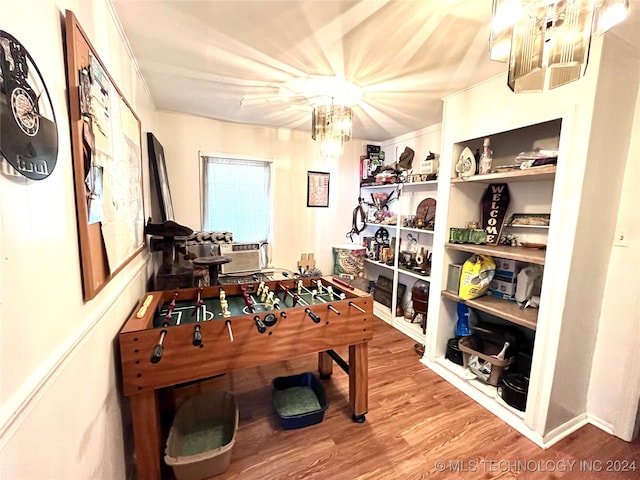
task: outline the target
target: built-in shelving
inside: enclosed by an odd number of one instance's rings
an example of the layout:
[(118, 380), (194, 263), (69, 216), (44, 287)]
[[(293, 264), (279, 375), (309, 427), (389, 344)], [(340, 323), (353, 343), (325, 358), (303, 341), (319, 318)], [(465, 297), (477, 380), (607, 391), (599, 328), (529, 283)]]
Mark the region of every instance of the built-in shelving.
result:
[[(398, 305), (405, 308), (411, 304), (412, 288), (416, 281), (422, 280), (430, 282), (432, 277), (404, 268), (399, 258), (400, 254), (406, 251), (408, 246), (406, 242), (409, 235), (416, 239), (416, 248), (425, 252), (432, 252), (433, 245), (434, 231), (423, 228), (415, 228), (402, 226), (402, 221), (408, 215), (414, 215), (420, 202), (427, 198), (437, 198), (438, 180), (416, 182), (361, 185), (361, 197), (366, 198), (375, 192), (386, 192), (399, 191), (398, 196), (388, 205), (390, 210), (397, 215), (397, 225), (369, 223), (361, 236), (373, 236), (378, 228), (383, 227), (388, 229), (390, 237), (395, 237), (394, 261), (392, 265), (369, 259), (365, 260), (365, 268), (371, 279), (375, 280), (378, 275), (391, 276), (393, 281), (392, 304), (390, 308), (377, 302), (374, 303), (374, 314), (417, 342), (425, 344), (425, 333), (420, 323), (413, 323), (402, 317), (394, 316)], [(406, 286), (403, 298), (398, 298), (399, 284)]]
[(509, 259), (531, 263), (540, 265), (544, 265), (546, 253), (546, 250), (542, 249), (519, 247), (515, 247), (500, 245), (489, 245), (459, 244), (449, 243), (444, 247), (449, 250), (454, 250)]
[(539, 180), (549, 180), (554, 178), (556, 173), (556, 165), (546, 165), (548, 166), (535, 167), (527, 169), (517, 170), (511, 170), (504, 172), (500, 172), (481, 175), (475, 175), (461, 178), (457, 177), (451, 179), (451, 183), (454, 185), (468, 183), (486, 183), (507, 182), (511, 183), (518, 182), (527, 182)]
[(502, 299), (491, 295), (485, 295), (476, 299), (466, 300), (461, 299), (457, 294), (444, 290), (442, 296), (451, 300), (465, 304), (472, 308), (485, 312), (513, 323), (530, 329), (535, 331), (537, 324), (538, 309), (530, 308), (520, 309), (516, 302)]

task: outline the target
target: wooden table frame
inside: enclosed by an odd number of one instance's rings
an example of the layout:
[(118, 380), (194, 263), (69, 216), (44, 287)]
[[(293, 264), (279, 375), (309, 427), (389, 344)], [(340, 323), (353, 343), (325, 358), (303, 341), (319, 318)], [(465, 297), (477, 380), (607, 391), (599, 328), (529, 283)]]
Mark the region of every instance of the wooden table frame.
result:
[[(191, 341), (195, 324), (191, 323), (161, 328), (153, 328), (153, 318), (156, 311), (173, 297), (174, 290), (151, 292), (141, 300), (119, 334), (121, 362), (124, 395), (130, 396), (138, 479), (161, 480), (161, 462), (164, 445), (159, 408), (158, 389), (207, 378), (240, 369), (253, 367), (312, 353), (318, 353), (318, 371), (324, 379), (332, 374), (333, 360), (336, 359), (349, 375), (349, 403), (355, 422), (364, 421), (368, 408), (368, 344), (373, 334), (373, 300), (370, 295), (358, 290), (349, 291), (329, 278), (322, 278), (323, 283), (343, 291), (347, 298), (326, 304), (318, 303), (308, 307), (300, 306), (270, 312), (278, 315), (278, 321), (263, 334), (258, 331), (254, 316), (263, 318), (267, 312), (229, 317), (234, 339), (231, 343), (224, 319), (198, 323), (202, 336), (202, 345), (195, 347)], [(223, 288), (227, 296), (240, 294), (240, 285), (206, 286), (201, 295), (206, 298), (218, 297)], [(163, 343), (163, 354), (159, 363), (151, 363), (150, 358), (163, 330), (167, 331)], [(294, 291), (296, 287), (294, 279), (267, 282), (272, 291), (279, 283)], [(348, 346), (349, 355), (348, 364), (335, 356), (334, 348)], [(197, 294), (197, 289), (177, 290), (177, 300), (191, 299)], [(320, 321), (314, 323), (307, 309), (319, 317)], [(258, 287), (256, 283), (246, 285), (251, 289)], [(310, 279), (305, 279), (305, 285), (310, 286)]]

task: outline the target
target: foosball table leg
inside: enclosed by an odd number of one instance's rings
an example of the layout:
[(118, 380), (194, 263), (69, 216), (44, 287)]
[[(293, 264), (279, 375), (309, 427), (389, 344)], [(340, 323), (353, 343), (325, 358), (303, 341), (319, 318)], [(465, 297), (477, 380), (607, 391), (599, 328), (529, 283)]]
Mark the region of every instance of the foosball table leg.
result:
[(349, 399), (350, 405), (353, 415), (353, 421), (357, 423), (361, 423), (365, 421), (365, 415), (368, 411), (368, 343), (364, 342), (359, 344), (349, 346)]
[(131, 411), (133, 423), (137, 476), (138, 480), (161, 480), (161, 458), (163, 447), (159, 412), (158, 408), (157, 391), (153, 390), (131, 396)]
[(329, 354), (325, 351), (318, 353), (318, 369), (321, 379), (327, 379), (331, 377), (333, 370), (333, 361)]

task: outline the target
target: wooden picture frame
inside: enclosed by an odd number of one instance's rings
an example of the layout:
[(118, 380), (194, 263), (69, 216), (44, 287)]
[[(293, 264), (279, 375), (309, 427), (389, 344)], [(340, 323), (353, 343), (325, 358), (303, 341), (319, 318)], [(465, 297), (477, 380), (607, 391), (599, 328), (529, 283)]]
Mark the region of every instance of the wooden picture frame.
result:
[(151, 132), (147, 132), (148, 153), (151, 170), (153, 172), (156, 188), (156, 195), (160, 209), (161, 221), (174, 220), (174, 214), (171, 194), (170, 191), (163, 147), (155, 136)]
[(308, 171), (307, 174), (307, 207), (329, 207), (329, 191), (330, 175), (328, 172)]
[(67, 77), (70, 115), (71, 144), (82, 281), (84, 301), (92, 299), (106, 286), (109, 281), (145, 248), (141, 137), (141, 122), (110, 76), (72, 11), (65, 10)]

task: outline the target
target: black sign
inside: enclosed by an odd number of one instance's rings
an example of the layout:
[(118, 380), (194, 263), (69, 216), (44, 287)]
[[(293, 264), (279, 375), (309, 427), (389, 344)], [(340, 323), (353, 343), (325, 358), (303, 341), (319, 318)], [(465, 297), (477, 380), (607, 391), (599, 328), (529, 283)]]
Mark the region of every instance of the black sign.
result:
[(484, 194), (482, 200), (482, 226), (487, 234), (486, 244), (491, 245), (497, 245), (500, 240), (510, 199), (508, 185), (506, 184), (490, 184)]

